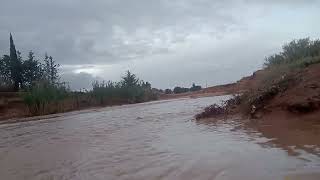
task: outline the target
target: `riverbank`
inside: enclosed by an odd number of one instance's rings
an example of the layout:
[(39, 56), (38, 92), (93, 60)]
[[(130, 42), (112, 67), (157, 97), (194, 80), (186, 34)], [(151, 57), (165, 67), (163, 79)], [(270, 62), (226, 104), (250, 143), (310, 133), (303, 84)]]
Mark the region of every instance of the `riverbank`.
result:
[[(28, 121), (37, 119), (37, 116), (33, 115), (29, 113), (28, 106), (24, 102), (22, 98), (23, 97), (22, 93), (8, 92), (0, 93), (0, 121), (11, 122), (18, 122), (20, 118), (27, 118)], [(233, 83), (235, 84), (230, 84), (214, 86), (213, 87), (205, 88), (199, 91), (177, 94), (159, 94), (158, 100), (164, 100), (184, 98), (193, 98), (210, 97), (217, 96), (228, 95), (241, 92), (243, 88), (239, 86), (239, 83)], [(92, 98), (86, 97), (80, 94), (79, 98), (77, 98), (77, 102), (69, 102), (68, 109), (64, 108), (64, 112), (48, 113), (53, 115), (58, 113), (69, 112), (88, 109), (105, 107), (110, 106), (117, 106), (119, 105), (132, 104), (124, 101), (111, 101), (110, 103), (102, 105), (98, 105), (98, 103), (94, 103), (90, 102)], [(77, 105), (71, 105), (75, 103)], [(94, 106), (91, 104), (97, 104)], [(104, 101), (108, 102), (107, 100)]]
[(85, 109), (91, 108), (130, 104), (146, 102), (158, 99), (158, 93), (156, 89), (152, 88), (150, 83), (139, 79), (128, 70), (120, 82), (104, 81), (100, 82), (96, 81), (92, 83), (92, 89), (89, 91), (73, 91), (66, 86), (65, 83), (45, 81), (35, 81), (29, 88), (20, 88), (19, 92), (0, 92), (0, 121), (15, 118), (19, 118), (61, 113)]
[[(130, 103), (116, 103), (103, 106), (92, 106), (83, 104), (81, 107), (73, 109), (67, 110), (64, 112), (50, 113), (52, 114), (41, 116), (42, 115), (37, 116), (31, 115), (28, 111), (28, 107), (23, 101), (20, 93), (0, 93), (0, 124), (11, 123), (26, 121), (31, 121), (38, 120), (44, 117), (49, 118), (56, 117), (63, 113), (76, 113), (79, 111), (89, 111), (93, 109), (108, 107), (115, 106), (127, 105)], [(184, 98), (194, 98), (209, 97), (227, 95), (231, 93), (227, 92), (219, 91), (215, 92), (213, 91), (209, 92), (203, 92), (189, 93), (182, 93), (182, 94), (166, 96), (167, 95), (160, 96), (158, 100), (154, 101), (165, 100)], [(151, 102), (153, 101), (148, 101)]]
[(9, 92), (5, 92), (7, 93), (0, 93), (0, 124), (14, 123), (18, 122), (33, 121), (43, 119), (48, 119), (58, 117), (65, 113), (79, 113), (79, 111), (90, 111), (93, 109), (115, 106), (130, 104), (123, 101), (113, 101), (111, 105), (111, 103), (103, 105), (91, 105), (93, 104), (85, 101), (78, 102), (77, 106), (69, 106), (70, 108), (60, 112), (50, 113), (49, 114), (35, 115), (30, 114), (28, 107), (24, 102), (22, 98), (21, 97), (21, 93)]
[[(228, 116), (232, 116), (237, 115), (242, 117), (242, 119), (250, 119), (253, 121), (265, 122), (280, 121), (288, 122), (289, 120), (312, 121), (319, 121), (320, 113), (320, 63), (315, 63), (302, 68), (278, 73), (274, 75), (275, 68), (260, 70), (256, 72), (251, 76), (244, 78), (237, 83), (239, 83), (248, 87), (247, 91), (241, 95), (237, 96), (221, 105), (214, 105), (207, 108), (201, 113), (196, 116), (199, 119), (211, 117)], [(271, 82), (266, 83), (266, 79)]]

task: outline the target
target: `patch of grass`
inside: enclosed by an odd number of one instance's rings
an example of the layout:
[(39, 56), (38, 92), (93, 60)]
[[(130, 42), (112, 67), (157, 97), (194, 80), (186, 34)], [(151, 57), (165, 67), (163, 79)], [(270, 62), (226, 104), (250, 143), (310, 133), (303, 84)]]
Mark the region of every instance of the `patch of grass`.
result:
[(64, 104), (66, 99), (70, 97), (70, 94), (65, 87), (52, 85), (48, 83), (42, 82), (43, 83), (39, 83), (30, 89), (30, 90), (23, 94), (23, 99), (28, 108), (30, 114), (33, 115), (41, 115), (54, 113), (59, 112), (61, 112), (65, 105)]
[(68, 111), (82, 108), (87, 107), (100, 106), (117, 105), (122, 104), (146, 102), (147, 101), (154, 100), (158, 98), (157, 94), (152, 90), (151, 85), (147, 82), (140, 81), (136, 79), (134, 75), (130, 74), (129, 78), (133, 78), (127, 81), (115, 82), (108, 81), (108, 82), (93, 82), (93, 88), (91, 91), (81, 92), (73, 92), (69, 90), (62, 84), (54, 84), (46, 82), (37, 82), (22, 96), (25, 104), (27, 105), (28, 109), (30, 115), (42, 115)]
[(306, 57), (293, 62), (287, 65), (291, 68), (289, 69), (302, 69), (314, 64), (320, 63), (320, 56), (316, 56), (318, 57)]

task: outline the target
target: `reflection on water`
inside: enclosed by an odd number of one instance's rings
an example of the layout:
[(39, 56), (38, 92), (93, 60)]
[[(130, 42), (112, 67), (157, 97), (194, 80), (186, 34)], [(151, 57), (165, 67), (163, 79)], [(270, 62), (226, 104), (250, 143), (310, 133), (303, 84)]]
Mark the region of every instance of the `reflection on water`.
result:
[[(205, 121), (197, 122), (193, 120), (193, 116), (204, 107), (227, 97), (206, 97), (208, 98), (171, 100), (104, 108), (77, 113), (70, 113), (46, 120), (0, 126), (0, 169), (1, 179), (113, 179), (218, 179), (281, 179), (299, 177), (317, 178), (320, 167), (320, 160), (316, 150), (309, 151), (300, 147), (319, 148), (318, 144), (311, 141), (307, 144), (299, 144), (294, 147), (294, 140), (290, 144), (280, 143), (283, 139), (272, 136), (257, 128), (245, 127), (241, 121), (234, 119), (230, 119), (222, 121)], [(287, 146), (299, 153), (288, 153)], [(303, 137), (314, 136), (310, 134)]]
[(265, 143), (260, 144), (264, 146), (283, 148), (281, 149), (285, 150), (290, 156), (298, 156), (306, 160), (306, 152), (313, 155), (310, 161), (317, 159), (319, 160), (320, 154), (320, 129), (319, 122), (311, 121), (283, 120), (277, 120), (283, 122), (277, 122), (276, 118), (275, 121), (271, 122), (265, 122), (250, 124), (246, 124), (244, 127), (247, 129), (252, 129), (260, 132), (262, 136), (269, 140)]

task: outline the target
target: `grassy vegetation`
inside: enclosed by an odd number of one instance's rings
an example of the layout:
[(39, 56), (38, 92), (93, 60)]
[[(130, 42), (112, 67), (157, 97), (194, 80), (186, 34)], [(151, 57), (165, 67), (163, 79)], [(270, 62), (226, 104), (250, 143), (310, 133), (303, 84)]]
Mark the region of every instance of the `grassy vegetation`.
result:
[(320, 41), (318, 40), (312, 41), (308, 38), (305, 39), (295, 40), (283, 46), (282, 52), (268, 57), (265, 59), (264, 70), (265, 72), (263, 76), (256, 86), (250, 89), (244, 93), (229, 100), (221, 105), (213, 105), (207, 108), (201, 113), (195, 116), (197, 119), (209, 117), (224, 114), (231, 112), (234, 108), (238, 108), (243, 113), (253, 115), (259, 110), (263, 108), (266, 103), (279, 93), (284, 93), (288, 88), (296, 83), (298, 83), (301, 77), (299, 73), (310, 65), (320, 63)]
[[(114, 82), (110, 81), (104, 82), (93, 82), (92, 86), (92, 90), (84, 92), (71, 91), (65, 84), (60, 82), (59, 71), (60, 65), (55, 62), (52, 57), (45, 54), (44, 59), (41, 60), (35, 57), (33, 52), (30, 51), (27, 58), (23, 58), (20, 52), (16, 48), (11, 33), (10, 36), (10, 55), (3, 55), (0, 59), (0, 92), (21, 92), (23, 101), (27, 107), (30, 115), (41, 115), (68, 111), (93, 106), (102, 106), (119, 104), (136, 103), (158, 99), (158, 91), (151, 88), (151, 84), (138, 79), (135, 74), (127, 71), (120, 82)], [(7, 106), (7, 104), (1, 98), (0, 108)]]
[(124, 79), (123, 81), (119, 82), (114, 82), (108, 81), (107, 83), (103, 82), (99, 83), (97, 81), (93, 83), (93, 89), (90, 93), (90, 94), (95, 100), (98, 105), (106, 105), (122, 103), (138, 103), (152, 100), (156, 100), (158, 97), (157, 93), (152, 90), (151, 86), (148, 82), (138, 81), (133, 84), (128, 85)]
[(99, 106), (116, 105), (120, 104), (137, 103), (158, 99), (157, 93), (152, 91), (150, 83), (141, 81), (133, 74), (128, 71), (127, 72), (120, 82), (99, 82), (97, 81), (92, 84), (93, 87), (91, 91), (83, 92), (78, 92), (70, 91), (65, 85), (57, 83), (55, 85), (45, 81), (37, 83), (23, 94), (23, 99), (28, 108), (30, 115), (42, 115), (68, 111), (86, 107)]
[(61, 112), (65, 109), (65, 100), (70, 97), (70, 95), (66, 88), (64, 86), (54, 85), (44, 82), (40, 82), (42, 83), (38, 83), (25, 93), (23, 95), (23, 99), (28, 108), (29, 112), (33, 115), (40, 115)]

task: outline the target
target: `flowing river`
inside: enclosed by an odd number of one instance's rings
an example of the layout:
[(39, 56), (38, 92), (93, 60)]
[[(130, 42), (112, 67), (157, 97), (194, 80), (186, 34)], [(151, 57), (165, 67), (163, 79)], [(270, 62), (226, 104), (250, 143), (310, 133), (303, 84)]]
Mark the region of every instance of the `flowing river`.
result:
[[(320, 148), (310, 144), (314, 151), (308, 151), (293, 146), (287, 147), (274, 143), (274, 139), (266, 138), (258, 131), (239, 128), (239, 122), (230, 120), (213, 123), (207, 122), (198, 122), (193, 119), (194, 115), (208, 105), (226, 98), (222, 96), (193, 99), (181, 99), (160, 101), (131, 105), (108, 107), (49, 116), (43, 120), (1, 125), (0, 130), (0, 180), (13, 180), (17, 179), (32, 180), (42, 179), (49, 180), (67, 180), (71, 179), (106, 180), (118, 179), (123, 180), (138, 180), (179, 179), (183, 180), (202, 179), (227, 180), (280, 179), (284, 180), (299, 179), (320, 179)], [(290, 153), (289, 149), (297, 153)]]

